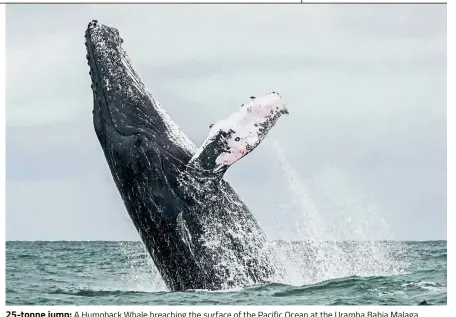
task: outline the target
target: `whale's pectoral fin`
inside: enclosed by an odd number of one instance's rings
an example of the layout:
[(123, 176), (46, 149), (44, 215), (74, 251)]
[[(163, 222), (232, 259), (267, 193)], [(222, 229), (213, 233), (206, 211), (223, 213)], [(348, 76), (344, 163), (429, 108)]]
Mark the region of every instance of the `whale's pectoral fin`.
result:
[(221, 178), (228, 168), (237, 161), (249, 153), (258, 146), (281, 115), (288, 112), (281, 96), (275, 92), (271, 92), (262, 97), (252, 99), (249, 103), (244, 104), (238, 111), (232, 114), (226, 119), (211, 125), (209, 135), (188, 163), (187, 169), (199, 170), (203, 172), (207, 175), (213, 175)]

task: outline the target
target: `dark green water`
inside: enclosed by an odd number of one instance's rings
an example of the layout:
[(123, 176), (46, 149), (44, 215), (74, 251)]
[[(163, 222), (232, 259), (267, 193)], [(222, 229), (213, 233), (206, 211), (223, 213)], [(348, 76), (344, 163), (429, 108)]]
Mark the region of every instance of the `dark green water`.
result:
[(139, 242), (18, 242), (8, 241), (6, 245), (6, 305), (211, 305), (215, 304), (230, 305), (416, 305), (425, 300), (432, 305), (447, 305), (447, 241), (413, 242), (274, 242), (287, 273), (286, 279), (273, 284), (215, 292), (203, 291), (179, 292), (168, 292), (150, 259)]

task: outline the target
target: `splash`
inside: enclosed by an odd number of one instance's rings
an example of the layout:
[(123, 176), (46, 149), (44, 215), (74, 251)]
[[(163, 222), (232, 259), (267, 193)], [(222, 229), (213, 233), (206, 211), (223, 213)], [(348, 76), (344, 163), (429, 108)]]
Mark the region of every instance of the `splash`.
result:
[(295, 224), (295, 241), (277, 241), (277, 248), (287, 272), (284, 283), (297, 285), (310, 284), (332, 279), (350, 276), (383, 276), (400, 274), (404, 272), (404, 264), (397, 255), (400, 244), (379, 240), (391, 239), (392, 235), (385, 220), (374, 203), (352, 184), (344, 173), (334, 168), (328, 168), (316, 177), (303, 181), (287, 159), (284, 151), (276, 140), (273, 145), (292, 196), (292, 203), (283, 210), (287, 213), (288, 217), (292, 216)]
[[(380, 240), (393, 239), (388, 225), (381, 213), (371, 199), (362, 193), (343, 172), (335, 168), (328, 168), (311, 179), (301, 179), (296, 171), (291, 165), (279, 143), (275, 142), (273, 144), (292, 197), (290, 204), (282, 208), (282, 212), (287, 214), (285, 218), (293, 218), (294, 228), (293, 242), (288, 239), (265, 243), (262, 248), (252, 244), (252, 238), (260, 233), (245, 229), (238, 222), (231, 225), (237, 230), (223, 230), (208, 224), (205, 239), (206, 247), (214, 249), (213, 256), (221, 256), (220, 265), (234, 270), (226, 278), (226, 284), (223, 291), (232, 291), (245, 284), (254, 285), (254, 281), (240, 283), (233, 278), (245, 265), (224, 246), (229, 244), (226, 240), (227, 235), (250, 248), (258, 248), (258, 252), (251, 252), (257, 255), (261, 262), (274, 260), (272, 265), (278, 273), (271, 282), (299, 286), (319, 283), (325, 281), (355, 276), (363, 277), (384, 276), (403, 274), (406, 268), (403, 244)], [(128, 243), (122, 243), (120, 248), (125, 259), (125, 269), (123, 273), (123, 281), (129, 290), (149, 292), (167, 291), (165, 284), (144, 247), (139, 250)], [(247, 280), (247, 276), (242, 277)]]
[(160, 292), (169, 291), (165, 283), (148, 253), (145, 247), (142, 243), (132, 242), (119, 242), (118, 251), (120, 253), (120, 257), (123, 261), (123, 268), (121, 272), (119, 272), (121, 281), (127, 291), (151, 292)]

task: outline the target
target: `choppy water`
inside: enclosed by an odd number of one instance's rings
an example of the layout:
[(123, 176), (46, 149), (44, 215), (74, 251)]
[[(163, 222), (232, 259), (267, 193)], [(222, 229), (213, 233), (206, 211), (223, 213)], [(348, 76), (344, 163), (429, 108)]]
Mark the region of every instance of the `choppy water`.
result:
[(6, 305), (210, 305), (214, 304), (235, 305), (416, 305), (425, 300), (428, 304), (441, 305), (447, 303), (447, 241), (412, 242), (274, 242), (288, 273), (286, 279), (273, 284), (215, 292), (204, 291), (174, 292), (168, 291), (140, 242), (102, 242), (98, 241), (78, 242), (21, 242), (7, 241), (6, 246)]

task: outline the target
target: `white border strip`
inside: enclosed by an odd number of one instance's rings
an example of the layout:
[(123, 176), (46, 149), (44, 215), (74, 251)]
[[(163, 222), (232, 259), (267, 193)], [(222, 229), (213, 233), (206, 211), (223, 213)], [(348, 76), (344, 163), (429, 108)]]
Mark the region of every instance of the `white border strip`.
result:
[(456, 161), (455, 142), (456, 131), (455, 126), (455, 117), (456, 113), (455, 108), (456, 103), (455, 92), (455, 76), (454, 72), (456, 67), (455, 58), (456, 51), (454, 44), (456, 34), (455, 33), (456, 24), (454, 19), (456, 18), (456, 1), (451, 1), (447, 5), (447, 121), (447, 173), (447, 303), (454, 306), (456, 302), (454, 287), (456, 282), (454, 276), (454, 272), (449, 268), (453, 267), (453, 271), (456, 266), (454, 255), (454, 250), (449, 252), (454, 244), (454, 237), (455, 231), (453, 231), (450, 225), (451, 223), (456, 224), (456, 219), (454, 213), (456, 206), (454, 193), (456, 192), (455, 175), (455, 165)]
[(1, 209), (5, 211), (2, 213), (4, 221), (1, 227), (1, 235), (2, 243), (0, 243), (1, 265), (0, 269), (1, 273), (1, 282), (3, 286), (3, 291), (0, 292), (0, 301), (3, 305), (5, 302), (5, 245), (4, 241), (6, 240), (6, 204), (5, 200), (6, 192), (6, 176), (5, 172), (6, 160), (6, 138), (5, 134), (6, 128), (6, 55), (5, 57), (6, 47), (5, 37), (6, 19), (6, 7), (4, 4), (0, 4), (0, 41), (1, 45), (0, 52), (0, 90), (1, 106), (0, 125), (1, 123), (0, 132), (0, 136), (1, 144), (0, 149), (1, 153), (0, 158), (1, 159), (0, 166), (0, 174), (1, 184), (0, 197)]
[(257, 3), (259, 4), (272, 3), (276, 4), (287, 3), (295, 4), (293, 3), (331, 4), (373, 4), (377, 3), (382, 4), (408, 3), (412, 4), (421, 3), (447, 3), (447, 1), (430, 0), (414, 0), (392, 1), (365, 1), (359, 0), (345, 1), (341, 0), (325, 1), (315, 1), (293, 0), (223, 0), (199, 0), (195, 1), (187, 0), (154, 0), (150, 1), (144, 0), (135, 0), (131, 1), (119, 0), (97, 0), (88, 2), (79, 0), (73, 1), (41, 1), (37, 0), (27, 1), (22, 1), (15, 0), (6, 2), (11, 3), (41, 3), (39, 4), (48, 3), (86, 3), (99, 4), (122, 3), (168, 3), (170, 4), (175, 3), (179, 4), (188, 3), (194, 4), (215, 3), (213, 4), (221, 3), (246, 4)]

